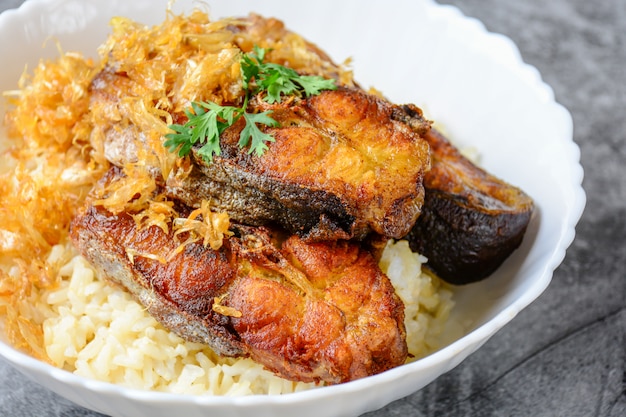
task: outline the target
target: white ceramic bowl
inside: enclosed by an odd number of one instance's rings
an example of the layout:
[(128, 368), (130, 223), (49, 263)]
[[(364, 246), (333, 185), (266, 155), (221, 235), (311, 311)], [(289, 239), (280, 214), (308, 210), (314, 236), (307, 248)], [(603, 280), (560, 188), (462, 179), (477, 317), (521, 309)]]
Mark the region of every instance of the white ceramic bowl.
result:
[[(85, 407), (114, 416), (255, 416), (356, 416), (414, 392), (456, 366), (544, 291), (572, 239), (585, 203), (578, 147), (572, 141), (572, 121), (569, 112), (554, 101), (553, 91), (543, 83), (537, 70), (523, 63), (515, 45), (506, 37), (488, 33), (480, 22), (464, 17), (456, 8), (438, 5), (429, 0), (399, 0), (367, 3), (356, 0), (319, 0), (312, 2), (286, 2), (279, 0), (207, 0), (212, 16), (245, 15), (252, 11), (283, 19), (289, 27), (321, 46), (338, 62), (352, 56), (356, 79), (365, 87), (374, 86), (396, 103), (412, 102), (425, 108), (429, 117), (443, 124), (450, 135), (461, 144), (475, 146), (482, 156), (482, 164), (493, 173), (525, 190), (536, 200), (537, 210), (521, 248), (488, 280), (458, 289), (455, 314), (473, 319), (468, 334), (424, 359), (363, 380), (289, 395), (233, 398), (174, 395), (128, 389), (80, 377), (39, 362), (0, 341), (0, 354), (19, 370), (57, 393)], [(0, 90), (13, 90), (26, 64), (31, 70), (42, 57), (57, 57), (55, 38), (65, 50), (77, 50), (97, 58), (95, 48), (107, 37), (109, 17), (120, 14), (154, 25), (164, 18), (167, 0), (28, 0), (21, 8), (0, 14)], [(174, 7), (179, 12), (196, 2), (180, 0)]]

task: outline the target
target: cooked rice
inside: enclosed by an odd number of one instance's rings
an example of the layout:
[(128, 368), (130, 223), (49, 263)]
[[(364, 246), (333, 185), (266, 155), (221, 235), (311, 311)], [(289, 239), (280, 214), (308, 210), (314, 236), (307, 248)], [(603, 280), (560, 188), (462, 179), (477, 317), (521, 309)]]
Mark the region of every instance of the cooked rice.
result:
[[(100, 279), (94, 269), (69, 245), (54, 246), (48, 261), (53, 263), (61, 259), (71, 259), (58, 270), (61, 280), (58, 288), (42, 291), (36, 299), (42, 320), (46, 353), (54, 365), (82, 376), (134, 388), (167, 392), (206, 395), (282, 394), (313, 388), (315, 384), (289, 381), (278, 377), (250, 359), (220, 357), (203, 344), (187, 342), (164, 328), (123, 290)], [(411, 252), (406, 241), (388, 244), (383, 254), (380, 265), (390, 278), (406, 307), (407, 340), (412, 360), (425, 356), (437, 348), (453, 304), (451, 291), (443, 287), (438, 279), (422, 272), (421, 266), (427, 259)]]

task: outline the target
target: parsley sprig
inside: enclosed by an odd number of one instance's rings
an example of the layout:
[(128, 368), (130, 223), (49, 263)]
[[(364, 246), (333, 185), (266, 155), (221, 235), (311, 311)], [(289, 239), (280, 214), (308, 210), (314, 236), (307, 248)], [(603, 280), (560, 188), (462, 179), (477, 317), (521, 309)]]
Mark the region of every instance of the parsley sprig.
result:
[(320, 94), (324, 90), (333, 90), (337, 88), (334, 79), (325, 79), (319, 76), (313, 76), (301, 75), (294, 70), (278, 64), (264, 62), (266, 50), (255, 46), (253, 52), (243, 55), (241, 62), (241, 69), (243, 80), (243, 85), (245, 89), (250, 89), (251, 81), (254, 80), (257, 87), (253, 90), (255, 94), (266, 91), (268, 93), (263, 99), (271, 104), (281, 101), (281, 96), (298, 95), (303, 95), (307, 97)]
[(239, 118), (243, 117), (246, 123), (240, 134), (238, 145), (242, 148), (246, 146), (251, 142), (249, 152), (261, 156), (267, 148), (266, 142), (275, 141), (272, 136), (261, 131), (257, 124), (275, 127), (279, 123), (268, 115), (272, 112), (268, 111), (260, 113), (248, 113), (242, 108), (231, 106), (223, 106), (210, 102), (192, 102), (192, 110), (184, 110), (188, 120), (184, 125), (175, 124), (168, 127), (176, 133), (167, 134), (164, 144), (172, 152), (177, 150), (180, 157), (187, 156), (195, 143), (205, 143), (197, 152), (207, 163), (212, 163), (214, 155), (221, 156), (220, 136), (226, 129), (234, 124)]
[(213, 163), (213, 155), (221, 155), (220, 138), (223, 132), (243, 117), (246, 124), (240, 134), (238, 145), (241, 149), (249, 145), (249, 153), (261, 156), (268, 148), (266, 143), (275, 141), (272, 136), (262, 131), (258, 126), (278, 127), (279, 123), (271, 117), (272, 110), (258, 113), (248, 113), (247, 109), (251, 94), (261, 94), (264, 101), (272, 104), (281, 102), (283, 96), (310, 96), (319, 94), (324, 90), (333, 90), (337, 88), (334, 80), (316, 76), (301, 75), (294, 70), (278, 64), (264, 62), (266, 49), (255, 46), (252, 52), (243, 54), (241, 58), (241, 67), (242, 83), (245, 93), (243, 107), (223, 106), (213, 102), (193, 102), (190, 109), (185, 110), (188, 121), (184, 125), (174, 124), (168, 127), (174, 132), (167, 134), (164, 144), (171, 152), (177, 152), (180, 157), (187, 156), (196, 142), (204, 145), (197, 151), (207, 163)]

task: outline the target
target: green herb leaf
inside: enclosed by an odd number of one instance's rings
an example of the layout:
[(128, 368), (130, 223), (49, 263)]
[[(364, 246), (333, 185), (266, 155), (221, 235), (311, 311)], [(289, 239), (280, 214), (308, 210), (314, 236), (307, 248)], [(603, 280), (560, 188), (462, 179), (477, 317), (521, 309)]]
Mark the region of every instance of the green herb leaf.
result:
[(194, 144), (198, 142), (205, 143), (197, 152), (210, 164), (213, 160), (213, 155), (221, 155), (221, 150), (219, 140), (222, 133), (238, 119), (242, 115), (243, 109), (231, 106), (221, 106), (212, 102), (192, 102), (192, 108), (193, 112), (185, 110), (188, 120), (184, 125), (170, 125), (169, 128), (176, 132), (165, 135), (167, 139), (163, 145), (173, 151), (178, 150), (178, 155), (182, 157), (188, 155)]
[(258, 156), (262, 156), (264, 152), (268, 149), (266, 142), (273, 142), (276, 140), (270, 135), (262, 132), (257, 125), (258, 124), (275, 127), (279, 125), (277, 121), (270, 117), (271, 111), (254, 114), (248, 113), (243, 114), (246, 124), (240, 135), (240, 139), (238, 143), (241, 149), (246, 146), (251, 142), (248, 153), (254, 153)]
[(307, 97), (319, 94), (324, 90), (333, 90), (337, 88), (335, 80), (331, 79), (325, 79), (320, 76), (313, 76), (301, 75), (293, 69), (274, 63), (264, 63), (263, 61), (266, 53), (265, 49), (255, 46), (253, 52), (245, 54), (242, 58), (241, 65), (243, 83), (244, 89), (249, 89), (253, 82), (257, 85), (253, 93), (265, 92), (268, 94), (263, 99), (271, 104), (281, 102), (282, 96), (299, 95), (303, 95)]
[(266, 50), (255, 45), (253, 48), (253, 52), (247, 53), (242, 55), (240, 63), (242, 76), (242, 84), (244, 89), (247, 90), (249, 89), (249, 85), (253, 79), (257, 77), (259, 72), (259, 66), (263, 61), (265, 57)]
[(177, 152), (179, 157), (183, 157), (189, 153), (193, 145), (190, 139), (190, 133), (188, 129), (184, 126), (180, 125), (170, 125), (169, 128), (177, 133), (169, 133), (164, 136), (168, 139), (164, 142), (164, 146), (168, 148), (170, 152)]
[(299, 91), (298, 85), (293, 81), (300, 77), (298, 73), (292, 69), (275, 64), (269, 63), (261, 65), (257, 79), (257, 92), (266, 91), (268, 95), (263, 99), (270, 104), (281, 101), (281, 96), (296, 95)]
[(323, 90), (335, 90), (337, 87), (334, 79), (325, 79), (321, 77), (317, 76), (300, 76), (297, 82), (301, 87), (307, 97), (315, 95), (319, 95)]

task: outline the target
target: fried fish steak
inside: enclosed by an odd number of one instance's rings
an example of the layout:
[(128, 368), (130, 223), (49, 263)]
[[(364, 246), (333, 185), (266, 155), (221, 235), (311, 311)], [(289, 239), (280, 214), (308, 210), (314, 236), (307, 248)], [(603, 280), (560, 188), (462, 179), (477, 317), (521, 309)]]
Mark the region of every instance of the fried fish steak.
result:
[(441, 278), (453, 284), (466, 284), (484, 279), (496, 270), (521, 243), (535, 207), (532, 198), (518, 188), (488, 173), (463, 156), (441, 133), (433, 129), (423, 135), (431, 147), (432, 167), (423, 180), (426, 192), (422, 213), (407, 237), (412, 249), (426, 256), (429, 260), (425, 265)]
[[(387, 237), (400, 238), (407, 234), (420, 212), (424, 196), (422, 179), (430, 164), (429, 147), (416, 131), (394, 117), (398, 109), (386, 101), (352, 88), (340, 88), (303, 100), (296, 100), (272, 106), (256, 101), (252, 106), (259, 110), (269, 110), (281, 126), (264, 129), (276, 139), (262, 156), (249, 155), (248, 149), (238, 147), (239, 135), (244, 126), (243, 120), (226, 130), (221, 138), (222, 154), (209, 165), (194, 153), (194, 167), (190, 174), (170, 177), (167, 183), (170, 195), (196, 207), (202, 199), (210, 200), (217, 210), (228, 212), (234, 220), (255, 225), (277, 223), (291, 232), (311, 241), (363, 238), (371, 232)], [(421, 118), (423, 133), (429, 129), (429, 123)]]
[[(421, 137), (431, 126), (421, 115), (413, 119), (419, 128), (413, 128), (395, 117), (401, 112), (397, 106), (355, 88), (341, 87), (335, 91), (327, 91), (307, 99), (291, 99), (272, 105), (253, 99), (247, 111), (254, 112), (269, 110), (281, 126), (262, 128), (276, 140), (268, 144), (268, 149), (262, 156), (250, 155), (247, 148), (239, 148), (239, 136), (245, 124), (243, 118), (224, 132), (220, 140), (222, 152), (209, 165), (193, 150), (192, 166), (172, 171), (166, 181), (168, 195), (192, 207), (198, 207), (202, 200), (210, 201), (215, 210), (227, 212), (235, 221), (252, 225), (276, 224), (310, 241), (346, 239), (362, 239), (372, 232), (388, 237), (399, 238), (407, 234), (420, 213), (424, 195), (422, 180), (430, 165), (429, 146)], [(112, 122), (105, 134), (104, 156), (116, 166), (151, 158), (137, 156), (138, 150), (145, 146), (145, 135), (133, 124), (121, 126)], [(94, 81), (91, 94), (94, 105), (112, 115), (116, 115), (116, 103), (133, 90), (126, 77), (107, 67)], [(181, 115), (173, 115), (180, 121)]]
[(161, 323), (187, 340), (205, 343), (221, 355), (250, 357), (284, 378), (300, 381), (322, 381), (333, 384), (352, 380), (381, 372), (404, 363), (407, 357), (404, 323), (404, 308), (388, 278), (381, 271), (372, 255), (357, 245), (343, 241), (328, 243), (308, 243), (293, 235), (281, 243), (264, 228), (241, 226), (235, 228), (236, 235), (224, 240), (221, 250), (213, 250), (199, 242), (185, 245), (183, 251), (171, 256), (179, 245), (171, 230), (167, 233), (157, 225), (139, 229), (133, 217), (125, 212), (114, 214), (99, 206), (89, 205), (72, 222), (70, 236), (75, 246), (103, 276), (126, 289)]

